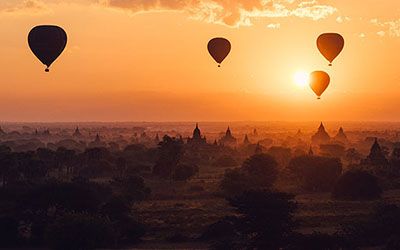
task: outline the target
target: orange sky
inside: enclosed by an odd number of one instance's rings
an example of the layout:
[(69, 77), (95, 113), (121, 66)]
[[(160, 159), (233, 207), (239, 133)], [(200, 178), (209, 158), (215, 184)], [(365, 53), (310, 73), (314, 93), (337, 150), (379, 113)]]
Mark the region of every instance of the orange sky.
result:
[[(314, 1), (279, 0), (275, 1), (253, 0), (77, 0), (70, 1), (55, 0), (5, 0), (0, 3), (0, 70), (1, 74), (0, 109), (0, 120), (5, 121), (219, 121), (240, 120), (244, 121), (279, 120), (366, 120), (399, 121), (400, 87), (399, 55), (400, 45), (400, 4), (398, 0)], [(66, 50), (53, 65), (50, 74), (44, 73), (44, 67), (33, 55), (27, 46), (27, 34), (32, 27), (39, 24), (56, 24), (65, 28), (69, 38)], [(299, 88), (293, 81), (293, 75), (300, 70), (310, 71), (325, 70), (331, 75), (331, 84), (319, 102), (309, 88)], [(340, 32), (346, 40), (345, 49), (330, 68), (315, 46), (315, 38), (322, 32)], [(207, 53), (206, 46), (209, 39), (221, 35), (232, 42), (232, 52), (219, 69)]]

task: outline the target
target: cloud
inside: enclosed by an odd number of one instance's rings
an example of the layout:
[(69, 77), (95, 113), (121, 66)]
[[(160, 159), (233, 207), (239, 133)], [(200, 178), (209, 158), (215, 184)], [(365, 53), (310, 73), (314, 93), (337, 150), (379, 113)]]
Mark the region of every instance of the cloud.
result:
[(386, 30), (380, 30), (377, 34), (382, 37), (383, 36), (384, 36), (387, 34), (392, 37), (400, 37), (400, 19), (387, 21), (381, 21), (377, 19), (371, 19), (370, 22), (371, 23), (374, 25)]
[(282, 26), (281, 25), (280, 23), (271, 23), (267, 25), (267, 28), (270, 29), (278, 29)]
[(16, 3), (12, 5), (13, 4), (4, 4), (0, 5), (0, 12), (6, 13), (27, 14), (39, 14), (48, 13), (50, 10), (46, 4), (42, 1), (38, 0), (24, 0)]
[(383, 37), (387, 34), (386, 33), (385, 31), (381, 31), (377, 32), (377, 35), (381, 37)]
[(336, 18), (336, 22), (338, 23), (342, 23), (351, 21), (351, 18), (346, 16), (339, 16)]
[(281, 17), (288, 17), (292, 16), (302, 18), (308, 18), (314, 20), (320, 20), (328, 17), (337, 11), (335, 7), (328, 5), (319, 5), (316, 0), (310, 1), (284, 0), (99, 0), (100, 3), (110, 7), (128, 10), (134, 13), (138, 13), (154, 11), (181, 11), (189, 14), (192, 18), (212, 23), (224, 24), (232, 27), (243, 26), (247, 26), (252, 25), (252, 19), (263, 17), (268, 18)]

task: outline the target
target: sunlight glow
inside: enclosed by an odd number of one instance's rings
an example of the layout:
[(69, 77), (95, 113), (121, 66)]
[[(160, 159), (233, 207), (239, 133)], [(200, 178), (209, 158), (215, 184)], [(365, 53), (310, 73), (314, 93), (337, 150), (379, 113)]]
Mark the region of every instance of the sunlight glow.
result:
[(295, 84), (299, 87), (305, 87), (309, 82), (309, 74), (307, 72), (303, 71), (298, 71), (294, 74), (293, 79)]

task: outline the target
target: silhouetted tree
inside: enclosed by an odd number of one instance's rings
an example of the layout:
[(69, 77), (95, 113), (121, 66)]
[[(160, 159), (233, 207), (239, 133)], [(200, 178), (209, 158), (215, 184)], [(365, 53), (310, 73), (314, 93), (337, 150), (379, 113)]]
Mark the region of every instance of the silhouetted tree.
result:
[(290, 160), (292, 156), (291, 148), (272, 146), (274, 147), (269, 148), (267, 152), (270, 155), (279, 163), (279, 166), (284, 167), (286, 167)]
[(122, 197), (127, 200), (127, 201), (132, 202), (140, 201), (145, 199), (150, 195), (151, 191), (145, 184), (143, 178), (136, 176), (126, 176), (128, 177), (116, 178), (111, 182), (111, 184), (116, 194)]
[(269, 187), (273, 185), (277, 178), (278, 172), (278, 165), (276, 161), (272, 156), (265, 154), (256, 154), (245, 160), (242, 165), (242, 170), (248, 173), (254, 181), (258, 179), (257, 184), (264, 184), (260, 187)]
[(171, 178), (179, 162), (183, 152), (183, 141), (175, 138), (172, 138), (166, 135), (163, 139), (159, 144), (158, 151), (158, 159), (153, 169), (153, 174), (160, 177), (167, 178)]
[(238, 164), (234, 158), (228, 155), (223, 155), (216, 159), (213, 163), (214, 166), (219, 167), (234, 167), (238, 166)]
[[(225, 237), (217, 240), (213, 247), (219, 249), (281, 249), (288, 245), (295, 229), (294, 214), (297, 206), (293, 200), (293, 196), (288, 194), (265, 191), (247, 191), (241, 195), (229, 199), (229, 203), (235, 210), (237, 216), (225, 218), (224, 224), (232, 224), (235, 232), (228, 233), (235, 236), (227, 240)], [(222, 242), (217, 241), (222, 240)]]
[(220, 187), (223, 193), (228, 197), (238, 195), (247, 190), (256, 189), (262, 189), (269, 188), (273, 185), (277, 178), (278, 173), (277, 164), (273, 157), (265, 154), (258, 154), (252, 156), (244, 161), (241, 168), (230, 170), (225, 171), (223, 179), (221, 180)]
[(342, 158), (345, 154), (345, 147), (339, 144), (323, 144), (321, 145), (320, 146), (320, 151), (323, 156), (335, 158)]
[(289, 170), (292, 172), (296, 179), (305, 190), (312, 191), (331, 191), (336, 181), (340, 175), (342, 171), (342, 165), (339, 159), (315, 156), (303, 156), (297, 157), (292, 159), (289, 165)]
[(349, 163), (350, 165), (354, 164), (358, 164), (362, 158), (362, 155), (354, 148), (349, 148), (351, 149), (347, 149), (345, 153), (345, 158)]
[(186, 181), (188, 180), (199, 173), (199, 169), (198, 166), (194, 165), (191, 165), (182, 164), (178, 165), (173, 174), (173, 180), (178, 181)]
[(338, 180), (336, 184), (332, 193), (332, 197), (336, 199), (343, 200), (369, 200), (380, 199), (382, 191), (378, 184), (377, 178), (365, 171), (359, 170), (350, 170), (342, 175)]

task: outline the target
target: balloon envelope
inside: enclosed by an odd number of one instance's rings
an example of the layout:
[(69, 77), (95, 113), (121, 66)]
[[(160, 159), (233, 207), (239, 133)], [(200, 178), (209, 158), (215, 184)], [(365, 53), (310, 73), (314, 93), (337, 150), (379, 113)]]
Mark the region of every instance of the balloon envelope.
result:
[(35, 55), (43, 64), (47, 66), (46, 72), (48, 69), (51, 65), (60, 55), (63, 51), (67, 43), (67, 35), (65, 31), (61, 28), (57, 26), (47, 25), (43, 25), (34, 27), (29, 33), (28, 37), (28, 41), (30, 48)]
[(310, 86), (311, 88), (317, 96), (319, 100), (320, 98), (321, 94), (322, 95), (329, 85), (330, 81), (330, 77), (329, 76), (326, 72), (322, 71), (315, 71), (310, 74)]
[(218, 64), (221, 64), (231, 51), (231, 44), (227, 39), (223, 38), (215, 38), (211, 40), (210, 40), (208, 44), (208, 50), (210, 54), (213, 58)]
[(340, 34), (334, 33), (324, 33), (319, 36), (317, 40), (317, 46), (322, 55), (330, 62), (330, 66), (336, 57), (340, 54), (344, 47), (344, 43), (345, 43), (344, 39)]

